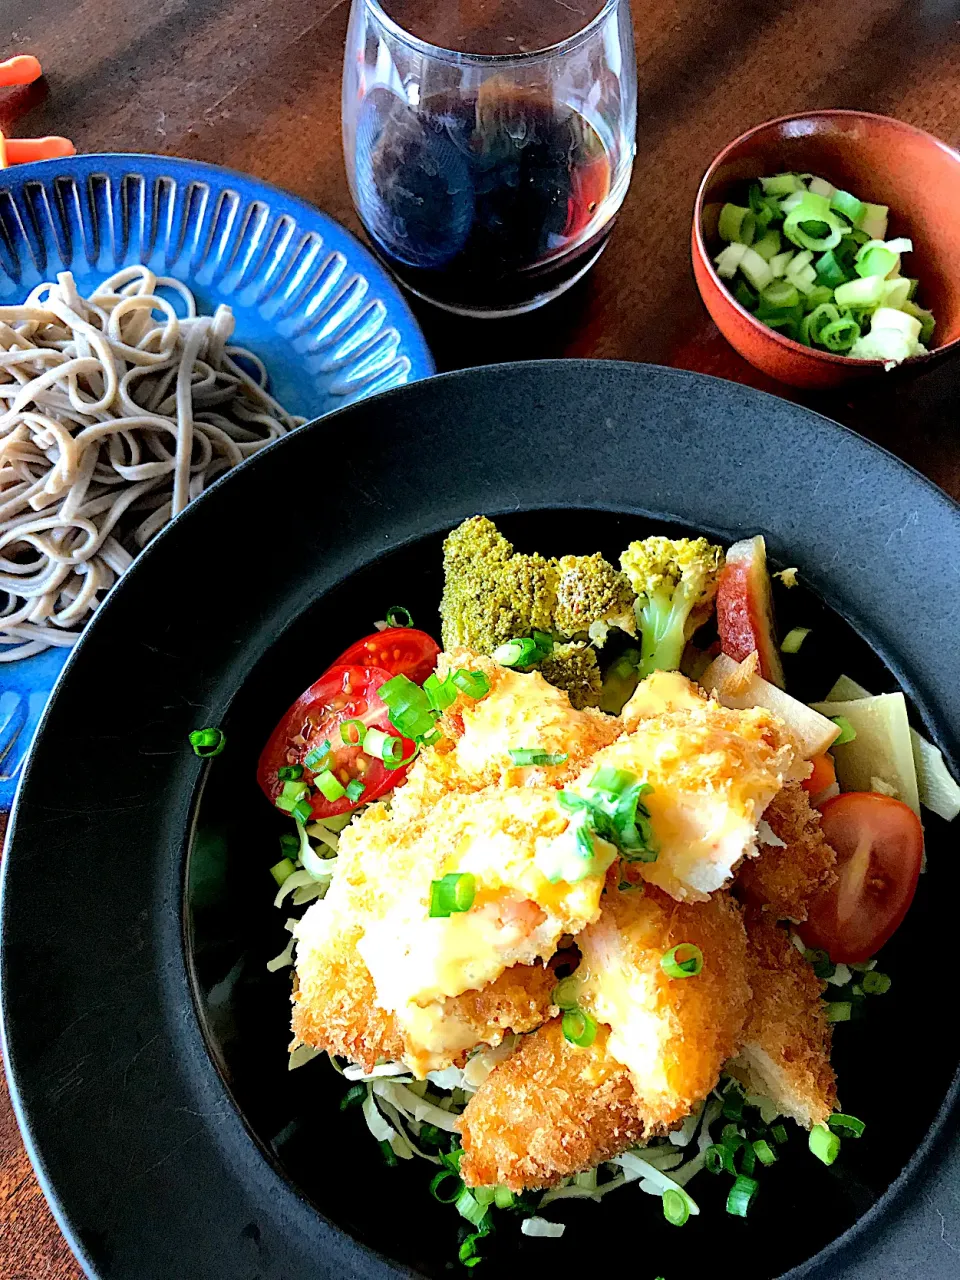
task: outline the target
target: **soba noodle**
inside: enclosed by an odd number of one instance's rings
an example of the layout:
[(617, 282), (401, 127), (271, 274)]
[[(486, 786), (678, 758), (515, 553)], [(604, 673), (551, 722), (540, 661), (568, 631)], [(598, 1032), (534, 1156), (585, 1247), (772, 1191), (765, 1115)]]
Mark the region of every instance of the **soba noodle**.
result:
[[(70, 272), (37, 286), (21, 306), (0, 306), (0, 646), (0, 662), (30, 656), (52, 645), (71, 646), (105, 594), (150, 539), (218, 476), (300, 423), (266, 392), (267, 370), (251, 352), (227, 346), (235, 321), (230, 308), (220, 305), (212, 316), (198, 314), (195, 298), (183, 284), (137, 264), (112, 275), (88, 298), (81, 297)], [(179, 295), (183, 319), (168, 298)], [(256, 371), (252, 377), (237, 362), (237, 356)]]

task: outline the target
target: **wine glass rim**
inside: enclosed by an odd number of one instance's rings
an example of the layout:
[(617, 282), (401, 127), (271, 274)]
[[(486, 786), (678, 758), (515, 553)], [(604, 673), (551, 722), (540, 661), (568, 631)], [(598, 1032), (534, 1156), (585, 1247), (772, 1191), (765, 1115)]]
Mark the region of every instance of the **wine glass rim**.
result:
[(619, 8), (627, 0), (605, 0), (601, 8), (594, 17), (576, 32), (560, 41), (537, 49), (506, 54), (487, 54), (460, 52), (437, 45), (414, 35), (403, 27), (386, 12), (379, 0), (359, 0), (389, 33), (412, 49), (438, 60), (463, 64), (480, 65), (512, 65), (564, 54), (574, 49), (587, 39), (602, 25), (612, 12)]

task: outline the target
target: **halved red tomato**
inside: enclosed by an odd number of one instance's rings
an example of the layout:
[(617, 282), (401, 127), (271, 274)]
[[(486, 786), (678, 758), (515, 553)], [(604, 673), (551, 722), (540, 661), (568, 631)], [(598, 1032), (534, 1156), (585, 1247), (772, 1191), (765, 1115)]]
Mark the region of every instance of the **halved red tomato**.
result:
[(430, 635), (423, 631), (408, 627), (390, 627), (365, 637), (349, 647), (332, 665), (337, 666), (351, 665), (374, 666), (387, 671), (392, 675), (402, 674), (421, 686), (434, 669), (440, 648)]
[(923, 855), (923, 831), (918, 817), (908, 805), (890, 797), (874, 793), (851, 792), (839, 795), (825, 802), (820, 811), (823, 835), (837, 853), (837, 882), (814, 897), (807, 920), (798, 930), (806, 946), (825, 950), (834, 962), (857, 963), (871, 958), (899, 927), (914, 897)]
[[(297, 699), (278, 724), (261, 754), (258, 766), (258, 783), (273, 805), (284, 785), (277, 772), (284, 766), (303, 765), (303, 778), (310, 788), (309, 801), (314, 819), (344, 813), (391, 790), (405, 777), (407, 766), (390, 770), (378, 758), (365, 754), (359, 746), (343, 743), (340, 725), (355, 718), (368, 727), (395, 733), (389, 722), (389, 711), (376, 692), (395, 673), (377, 666), (333, 665)], [(315, 774), (327, 766), (344, 788), (356, 778), (364, 783), (363, 795), (353, 802), (346, 796), (330, 802), (312, 784)], [(327, 741), (331, 748), (313, 770), (304, 763), (312, 751), (322, 748)], [(414, 743), (403, 738), (403, 759), (413, 755)]]

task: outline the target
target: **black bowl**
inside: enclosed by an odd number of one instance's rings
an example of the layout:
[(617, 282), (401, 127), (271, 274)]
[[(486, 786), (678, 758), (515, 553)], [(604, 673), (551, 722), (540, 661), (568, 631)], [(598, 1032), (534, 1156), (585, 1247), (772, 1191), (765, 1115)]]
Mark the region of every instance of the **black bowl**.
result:
[[(288, 978), (263, 968), (286, 940), (267, 876), (280, 827), (252, 780), (258, 750), (275, 719), (323, 666), (392, 604), (405, 603), (427, 629), (435, 629), (442, 534), (466, 515), (484, 510), (526, 549), (612, 552), (664, 522), (730, 539), (761, 530), (780, 564), (795, 564), (815, 591), (781, 591), (783, 621), (816, 626), (791, 675), (801, 696), (820, 696), (842, 669), (875, 689), (908, 689), (919, 725), (960, 761), (960, 690), (953, 669), (960, 618), (954, 566), (960, 559), (960, 512), (939, 491), (888, 455), (813, 413), (733, 384), (675, 371), (613, 363), (555, 362), (473, 370), (400, 389), (294, 433), (216, 486), (152, 545), (101, 610), (58, 685), (20, 791), (4, 866), (2, 995), (6, 1061), (31, 1153), (60, 1222), (91, 1275), (120, 1280), (298, 1280), (320, 1276), (448, 1275), (455, 1268), (458, 1220), (427, 1197), (430, 1170), (419, 1162), (388, 1170), (356, 1113), (339, 1112), (343, 1084), (323, 1060), (286, 1072)], [(628, 1188), (596, 1206), (570, 1206), (562, 1246), (500, 1230), (487, 1267), (508, 1278), (541, 1264), (586, 1269), (614, 1250), (651, 1279), (714, 1271), (721, 1257), (746, 1280), (782, 1275), (834, 1277), (956, 1276), (960, 1234), (957, 1045), (945, 972), (958, 874), (945, 824), (928, 822), (929, 867), (908, 922), (883, 956), (895, 985), (862, 1022), (838, 1029), (836, 1055), (843, 1107), (868, 1121), (868, 1132), (828, 1170), (799, 1148), (769, 1172), (747, 1222), (724, 1215), (720, 1181), (695, 1184), (703, 1213), (680, 1232), (663, 1221), (656, 1201)], [(190, 728), (223, 723), (229, 747), (209, 768), (185, 745)]]

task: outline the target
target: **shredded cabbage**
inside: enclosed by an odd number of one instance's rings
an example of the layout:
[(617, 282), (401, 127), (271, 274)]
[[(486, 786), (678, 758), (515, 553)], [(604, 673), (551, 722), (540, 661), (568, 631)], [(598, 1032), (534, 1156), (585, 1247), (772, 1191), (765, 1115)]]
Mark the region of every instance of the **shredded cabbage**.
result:
[(532, 1237), (553, 1238), (559, 1238), (564, 1234), (565, 1224), (553, 1222), (534, 1216), (523, 1220), (521, 1227), (522, 1234)]

